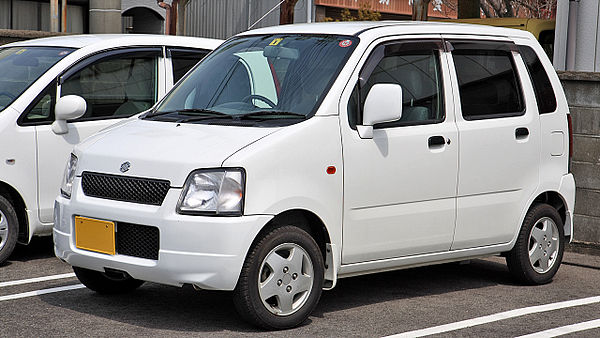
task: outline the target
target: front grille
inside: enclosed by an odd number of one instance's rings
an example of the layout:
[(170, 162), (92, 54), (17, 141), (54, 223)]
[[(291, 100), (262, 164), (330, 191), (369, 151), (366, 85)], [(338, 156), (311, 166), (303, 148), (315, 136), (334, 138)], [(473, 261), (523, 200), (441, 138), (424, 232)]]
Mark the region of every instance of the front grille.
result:
[(149, 259), (158, 260), (159, 244), (159, 230), (157, 227), (134, 224), (129, 223), (117, 222), (116, 241), (116, 250), (117, 254)]
[(85, 195), (99, 198), (151, 205), (161, 205), (170, 187), (170, 182), (166, 180), (121, 176), (97, 173), (82, 172), (82, 188)]

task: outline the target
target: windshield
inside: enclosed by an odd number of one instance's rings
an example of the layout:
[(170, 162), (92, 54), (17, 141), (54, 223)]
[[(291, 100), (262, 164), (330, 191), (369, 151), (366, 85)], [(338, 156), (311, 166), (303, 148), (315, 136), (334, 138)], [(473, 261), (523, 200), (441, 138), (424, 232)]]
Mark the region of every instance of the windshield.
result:
[(225, 43), (206, 58), (176, 86), (157, 108), (145, 118), (157, 118), (179, 122), (202, 121), (213, 123), (229, 123), (233, 120), (262, 120), (289, 119), (302, 120), (315, 111), (349, 55), (359, 41), (354, 37), (323, 35), (262, 35), (237, 38)]
[(0, 49), (0, 111), (3, 110), (17, 98), (34, 82), (44, 73), (61, 59), (73, 51), (71, 48), (57, 47), (13, 47)]

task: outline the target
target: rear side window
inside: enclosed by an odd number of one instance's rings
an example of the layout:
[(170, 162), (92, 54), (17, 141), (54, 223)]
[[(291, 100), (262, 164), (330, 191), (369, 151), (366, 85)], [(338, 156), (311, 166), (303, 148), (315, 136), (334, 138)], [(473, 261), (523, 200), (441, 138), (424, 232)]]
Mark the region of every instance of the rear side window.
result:
[(511, 45), (506, 43), (486, 42), (461, 42), (453, 41), (454, 52), (452, 52), (458, 80), (462, 111), (463, 117), (467, 120), (474, 120), (524, 115), (524, 103), (511, 50)]
[(169, 52), (172, 61), (173, 71), (173, 82), (176, 83), (180, 79), (194, 66), (203, 58), (209, 53), (203, 50), (190, 50), (170, 49)]
[(540, 60), (535, 52), (531, 47), (525, 46), (519, 46), (520, 53), (527, 67), (530, 78), (533, 85), (539, 113), (542, 114), (556, 112), (557, 103), (554, 91), (545, 69), (544, 68)]

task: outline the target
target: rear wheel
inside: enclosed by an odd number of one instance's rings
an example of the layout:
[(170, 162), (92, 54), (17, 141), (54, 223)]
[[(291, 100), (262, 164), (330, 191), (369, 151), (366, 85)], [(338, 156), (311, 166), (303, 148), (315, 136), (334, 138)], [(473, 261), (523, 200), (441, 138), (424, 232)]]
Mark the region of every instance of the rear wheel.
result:
[(519, 280), (527, 284), (544, 284), (550, 282), (558, 270), (562, 260), (564, 248), (564, 232), (562, 219), (558, 213), (552, 206), (545, 204), (538, 204), (531, 208), (526, 216), (517, 241), (514, 247), (506, 256), (507, 264), (511, 273)]
[(268, 329), (283, 329), (295, 327), (305, 321), (316, 306), (320, 297), (324, 278), (324, 266), (322, 254), (314, 239), (306, 232), (298, 227), (290, 226), (284, 226), (271, 231), (252, 247), (243, 266), (239, 281), (234, 292), (234, 303), (238, 312), (244, 319), (253, 324)]
[(108, 273), (96, 271), (78, 267), (72, 267), (75, 273), (80, 282), (90, 289), (101, 294), (118, 294), (131, 292), (142, 285), (145, 281), (138, 280), (121, 273)]
[(14, 250), (17, 241), (18, 233), (18, 218), (15, 210), (10, 202), (2, 196), (0, 196), (0, 264), (6, 261)]

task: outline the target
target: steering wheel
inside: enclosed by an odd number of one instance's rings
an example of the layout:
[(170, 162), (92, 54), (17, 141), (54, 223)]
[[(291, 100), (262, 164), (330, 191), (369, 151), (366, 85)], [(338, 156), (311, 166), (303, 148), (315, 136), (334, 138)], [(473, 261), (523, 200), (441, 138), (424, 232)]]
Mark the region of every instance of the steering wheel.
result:
[(12, 94), (8, 92), (0, 92), (0, 96), (5, 96), (12, 100), (16, 99), (14, 98), (16, 97)]
[(266, 103), (271, 107), (269, 108), (275, 108), (276, 104), (266, 97), (261, 95), (255, 94), (250, 94), (252, 95), (245, 96), (242, 100), (242, 102), (250, 102), (250, 100), (255, 99), (261, 100), (262, 101)]

